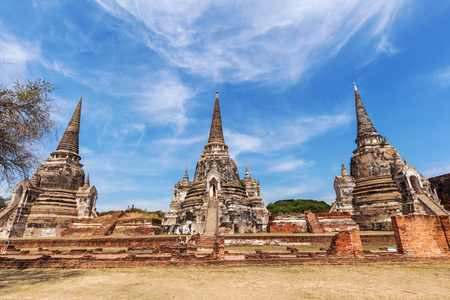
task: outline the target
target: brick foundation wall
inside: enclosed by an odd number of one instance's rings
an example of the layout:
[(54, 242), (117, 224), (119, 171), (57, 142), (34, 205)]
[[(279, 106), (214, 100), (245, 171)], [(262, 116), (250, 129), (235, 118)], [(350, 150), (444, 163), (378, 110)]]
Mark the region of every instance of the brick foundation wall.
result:
[(180, 255), (172, 257), (156, 258), (142, 258), (131, 255), (118, 259), (98, 259), (88, 255), (78, 258), (56, 258), (45, 255), (35, 259), (13, 259), (0, 257), (0, 268), (5, 269), (49, 268), (63, 268), (78, 269), (101, 268), (126, 268), (149, 267), (205, 267), (212, 266), (217, 267), (221, 266), (225, 267), (250, 266), (281, 266), (304, 265), (348, 265), (379, 264), (420, 263), (450, 263), (450, 257), (446, 256), (436, 257), (413, 257), (405, 255), (396, 255), (388, 257), (371, 256), (359, 257), (337, 257), (333, 256), (325, 257), (295, 258), (288, 259), (270, 258), (235, 260), (210, 260), (196, 258), (191, 255)]
[(329, 219), (351, 219), (351, 214), (347, 212), (334, 212), (330, 213), (315, 213), (316, 217), (320, 218)]
[[(169, 246), (175, 244), (178, 237), (176, 236), (170, 236), (164, 237), (152, 236), (154, 237), (135, 238), (131, 237), (127, 238), (78, 238), (56, 239), (29, 239), (23, 238), (11, 240), (11, 244), (18, 248), (36, 248), (73, 247), (146, 247), (156, 247), (164, 245), (168, 245)], [(6, 240), (2, 240), (0, 243), (4, 244)]]
[(450, 254), (450, 222), (448, 216), (414, 215), (408, 215), (404, 216), (396, 216), (392, 217), (392, 223), (394, 230), (394, 235), (396, 240), (398, 252), (404, 254), (416, 256), (425, 256), (448, 255)]
[(275, 225), (269, 225), (269, 232), (272, 233), (287, 233), (302, 232), (306, 232), (306, 229), (303, 227), (299, 225), (295, 225), (290, 223), (283, 223), (285, 224)]
[[(11, 244), (18, 248), (44, 248), (67, 247), (92, 247), (96, 248), (103, 247), (156, 247), (164, 245), (170, 246), (176, 243), (178, 236), (175, 235), (171, 236), (128, 237), (122, 238), (103, 237), (95, 238), (66, 238), (62, 239), (58, 238), (35, 238), (31, 239), (23, 238), (11, 239)], [(277, 245), (310, 245), (315, 246), (330, 245), (333, 235), (251, 235), (245, 236), (225, 235), (225, 246), (242, 247), (253, 246), (258, 245), (262, 246)], [(371, 235), (365, 233), (360, 236), (363, 245), (379, 245), (396, 244), (395, 239), (393, 234)], [(0, 239), (0, 245), (4, 245), (7, 239)]]

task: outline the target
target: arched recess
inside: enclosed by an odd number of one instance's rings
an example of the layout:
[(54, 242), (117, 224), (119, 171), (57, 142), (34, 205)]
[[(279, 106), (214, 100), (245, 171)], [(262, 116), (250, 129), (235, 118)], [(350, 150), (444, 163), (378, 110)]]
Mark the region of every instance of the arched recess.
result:
[(214, 178), (212, 178), (209, 183), (210, 188), (209, 191), (210, 198), (217, 198), (218, 183), (216, 179)]

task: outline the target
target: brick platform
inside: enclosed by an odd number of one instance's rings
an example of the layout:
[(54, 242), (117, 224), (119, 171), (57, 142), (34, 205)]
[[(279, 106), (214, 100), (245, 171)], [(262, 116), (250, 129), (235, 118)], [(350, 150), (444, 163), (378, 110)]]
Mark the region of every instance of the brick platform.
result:
[[(89, 238), (32, 238), (34, 239), (24, 238), (12, 239), (11, 244), (18, 248), (36, 248), (73, 247), (92, 247), (96, 248), (103, 247), (156, 247), (164, 245), (170, 246), (176, 243), (178, 236), (171, 236), (128, 237), (120, 238), (107, 237)], [(225, 235), (225, 246), (242, 247), (253, 246), (257, 245), (262, 246), (273, 246), (306, 245), (316, 246), (319, 245), (330, 245), (334, 235), (312, 235), (245, 235), (241, 236), (237, 235)], [(395, 244), (396, 242), (393, 234), (360, 234), (362, 244), (367, 246), (374, 245), (378, 245)], [(0, 239), (0, 245), (4, 245), (6, 241), (5, 239)], [(209, 247), (212, 248), (214, 242), (210, 242)]]
[(0, 268), (9, 269), (48, 268), (65, 268), (78, 269), (101, 268), (125, 268), (148, 267), (183, 267), (216, 266), (276, 266), (299, 265), (347, 265), (380, 264), (417, 263), (450, 263), (450, 257), (446, 256), (438, 257), (415, 257), (397, 254), (388, 256), (372, 255), (361, 258), (341, 257), (329, 257), (313, 256), (297, 258), (265, 258), (265, 252), (255, 256), (251, 259), (227, 260), (216, 260), (206, 257), (197, 257), (191, 254), (183, 255), (180, 254), (166, 257), (142, 257), (134, 255), (128, 255), (120, 257), (110, 258), (99, 258), (92, 255), (87, 255), (76, 257), (55, 257), (48, 255), (43, 255), (33, 258), (12, 258), (0, 256)]

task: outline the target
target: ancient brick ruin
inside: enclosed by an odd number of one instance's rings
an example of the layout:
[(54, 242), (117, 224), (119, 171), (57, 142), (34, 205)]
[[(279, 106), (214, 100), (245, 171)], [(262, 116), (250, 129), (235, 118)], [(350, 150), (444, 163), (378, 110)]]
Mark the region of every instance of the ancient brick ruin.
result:
[(55, 152), (51, 153), (51, 158), (47, 159), (34, 173), (30, 180), (25, 179), (15, 187), (10, 204), (0, 212), (0, 237), (4, 238), (15, 237), (59, 236), (63, 230), (67, 229), (72, 219), (92, 219), (97, 216), (95, 208), (97, 197), (97, 191), (95, 187), (90, 185), (89, 174), (85, 180), (85, 173), (80, 163), (79, 148), (79, 134), (82, 98), (78, 104), (66, 130)]
[(343, 163), (341, 175), (335, 177), (334, 186), (336, 193), (336, 200), (330, 212), (349, 212), (362, 230), (392, 230), (391, 217), (413, 213), (420, 213), (430, 215), (450, 215), (447, 211), (443, 208), (431, 189), (429, 181), (412, 166), (406, 162), (402, 161), (396, 149), (389, 144), (375, 129), (365, 109), (355, 84), (355, 99), (357, 126), (356, 150), (354, 150), (350, 165), (350, 176)]
[(392, 217), (392, 221), (394, 229), (394, 233), (397, 245), (398, 253), (417, 256), (429, 256), (450, 255), (450, 222), (448, 216), (434, 216), (426, 215), (413, 214), (405, 216), (396, 216)]
[(331, 243), (330, 247), (327, 251), (327, 255), (332, 256), (352, 256), (359, 257), (364, 256), (361, 239), (358, 230), (351, 230), (349, 231), (343, 231), (336, 234)]
[(438, 198), (440, 199), (441, 203), (447, 211), (450, 211), (450, 173), (434, 177), (428, 179), (431, 185), (432, 190), (436, 193)]
[(145, 235), (153, 235), (162, 233), (161, 220), (158, 215), (154, 218), (131, 217), (122, 211), (117, 211), (112, 215), (107, 215), (91, 220), (87, 220), (73, 219), (67, 230), (61, 232), (61, 236), (66, 237), (81, 237), (104, 236), (115, 234), (116, 235), (136, 236)]
[(261, 198), (259, 181), (252, 179), (247, 166), (244, 180), (240, 180), (238, 170), (235, 161), (228, 155), (228, 147), (224, 142), (218, 95), (217, 92), (209, 138), (196, 168), (193, 181), (189, 181), (186, 170), (184, 178), (175, 185), (173, 200), (169, 210), (165, 216), (162, 224), (168, 233), (176, 233), (189, 234), (198, 233), (212, 236), (220, 231), (230, 233), (241, 233), (265, 231), (268, 220), (268, 213)]
[(269, 226), (268, 228), (270, 233), (290, 233), (309, 232), (313, 233), (336, 232), (350, 230), (358, 230), (359, 228), (355, 221), (351, 217), (350, 213), (346, 212), (324, 213), (317, 213), (315, 214), (307, 210), (305, 213), (295, 213), (270, 215), (269, 220)]

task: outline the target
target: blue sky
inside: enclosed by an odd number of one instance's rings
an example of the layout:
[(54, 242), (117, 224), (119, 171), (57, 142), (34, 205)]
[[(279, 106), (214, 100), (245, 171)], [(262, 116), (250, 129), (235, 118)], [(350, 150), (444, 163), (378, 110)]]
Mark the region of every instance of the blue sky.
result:
[[(333, 185), (334, 176), (340, 174), (341, 159), (348, 166), (355, 146), (356, 128), (352, 82), (356, 81), (363, 101), (375, 127), (420, 172), (429, 177), (450, 172), (449, 144), (450, 46), (450, 4), (445, 1), (208, 1), (80, 0), (76, 1), (0, 1), (0, 81), (5, 83), (17, 78), (44, 78), (59, 87), (55, 94), (61, 136), (81, 95), (83, 99), (80, 150), (84, 168), (99, 191), (98, 210), (123, 209), (132, 204), (142, 208), (167, 211), (172, 198), (173, 184), (182, 179), (186, 165), (191, 179), (197, 162), (207, 141), (216, 91), (219, 91), (225, 140), (243, 178), (247, 161), (252, 176), (260, 180), (262, 196), (266, 204), (281, 199), (311, 198), (333, 203), (335, 196)], [(57, 139), (43, 150), (43, 156), (48, 157), (58, 144)]]

